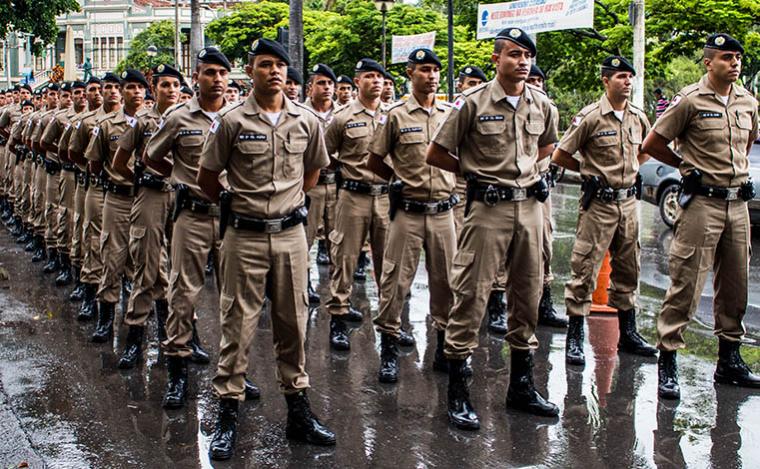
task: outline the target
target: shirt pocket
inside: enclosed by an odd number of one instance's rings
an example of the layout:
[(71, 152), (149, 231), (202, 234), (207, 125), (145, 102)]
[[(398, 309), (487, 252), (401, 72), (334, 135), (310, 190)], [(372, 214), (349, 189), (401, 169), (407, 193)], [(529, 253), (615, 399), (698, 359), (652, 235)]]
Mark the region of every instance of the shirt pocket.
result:
[(177, 146), (178, 150), (184, 159), (193, 165), (197, 165), (199, 159), (201, 154), (204, 141), (204, 135), (187, 135), (185, 136), (181, 136), (178, 140)]
[(493, 156), (498, 156), (504, 154), (506, 150), (507, 141), (506, 130), (506, 120), (499, 120), (497, 121), (480, 121), (476, 123), (476, 129), (478, 136), (477, 142), (478, 148), (484, 155)]
[(283, 177), (287, 179), (303, 177), (303, 155), (307, 148), (308, 140), (305, 138), (292, 138), (284, 143), (283, 164), (282, 163)]
[(369, 144), (370, 129), (368, 124), (365, 126), (353, 127), (345, 129), (345, 137), (344, 141), (345, 149), (348, 154), (356, 154), (363, 155), (366, 151)]
[(272, 173), (271, 167), (272, 161), (268, 158), (270, 146), (269, 141), (239, 141), (234, 149), (239, 153), (246, 175), (244, 178), (250, 178), (256, 184), (261, 184), (268, 183)]

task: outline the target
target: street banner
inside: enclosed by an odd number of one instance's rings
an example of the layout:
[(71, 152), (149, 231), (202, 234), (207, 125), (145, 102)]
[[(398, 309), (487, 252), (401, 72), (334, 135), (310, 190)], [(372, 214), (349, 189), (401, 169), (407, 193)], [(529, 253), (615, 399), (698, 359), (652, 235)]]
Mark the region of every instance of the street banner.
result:
[(425, 48), (432, 51), (435, 43), (436, 31), (429, 32), (420, 34), (400, 36), (394, 35), (392, 37), (392, 53), (391, 62), (392, 64), (401, 63), (406, 63), (409, 55), (414, 49), (421, 48)]
[(501, 30), (513, 27), (520, 28), (531, 35), (541, 32), (580, 28), (593, 28), (594, 6), (594, 0), (519, 0), (513, 2), (489, 4), (479, 4), (478, 9), (477, 40), (495, 37)]

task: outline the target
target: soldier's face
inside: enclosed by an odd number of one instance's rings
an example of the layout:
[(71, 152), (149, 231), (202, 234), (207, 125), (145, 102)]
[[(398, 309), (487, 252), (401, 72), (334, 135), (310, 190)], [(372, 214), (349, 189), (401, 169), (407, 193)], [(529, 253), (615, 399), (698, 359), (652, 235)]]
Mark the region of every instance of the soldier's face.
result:
[(184, 93), (183, 92), (180, 96), (179, 101), (181, 103), (183, 103), (192, 99), (192, 96), (188, 94)]
[(297, 100), (300, 94), (301, 86), (295, 80), (288, 79), (285, 84), (284, 91), (287, 97), (292, 100)]
[(440, 77), (440, 68), (434, 64), (419, 64), (414, 66), (414, 68), (407, 68), (407, 75), (409, 76), (413, 90), (418, 93), (425, 94), (431, 94), (436, 92), (438, 88)]
[(377, 99), (380, 97), (383, 90), (384, 82), (384, 78), (381, 73), (374, 71), (367, 72), (362, 72), (354, 79), (358, 90), (358, 94), (365, 99), (372, 100)]
[(500, 40), (504, 43), (500, 53), (492, 53), (492, 60), (496, 66), (496, 70), (498, 75), (512, 82), (517, 82), (526, 80), (529, 74), (532, 55), (530, 51), (522, 47), (511, 41), (505, 40)]
[(618, 99), (626, 98), (630, 97), (632, 86), (633, 75), (629, 72), (618, 72), (610, 77), (603, 77), (603, 83), (609, 95)]
[(461, 92), (479, 85), (483, 82), (480, 79), (471, 77), (464, 77), (464, 79), (459, 81), (458, 86), (460, 92)]
[(221, 98), (226, 90), (228, 85), (229, 73), (226, 68), (220, 65), (201, 63), (193, 74), (193, 80), (197, 82), (200, 94), (206, 98), (214, 100)]
[(144, 100), (145, 94), (145, 89), (144, 85), (139, 83), (133, 82), (127, 82), (123, 87), (123, 93), (124, 101), (126, 106), (131, 107), (138, 108), (142, 106)]
[(335, 89), (335, 84), (331, 79), (322, 75), (315, 75), (312, 79), (309, 96), (315, 99), (326, 101), (327, 100), (332, 99)]
[(103, 82), (103, 97), (105, 103), (112, 106), (120, 103), (122, 98), (121, 89), (120, 84), (112, 82)]
[(742, 55), (740, 52), (724, 51), (718, 51), (710, 58), (705, 58), (704, 63), (709, 74), (713, 77), (725, 82), (734, 82), (738, 79), (741, 72), (742, 64)]
[(336, 94), (337, 98), (340, 103), (343, 104), (349, 101), (352, 97), (352, 86), (348, 84), (341, 84), (337, 86)]
[(226, 91), (225, 92), (225, 99), (226, 99), (228, 103), (234, 103), (239, 101), (239, 93), (240, 93), (238, 89), (233, 87), (228, 87)]
[(103, 102), (103, 97), (101, 93), (101, 85), (96, 83), (92, 83), (87, 85), (86, 92), (86, 98), (89, 104), (90, 110), (94, 110), (101, 106)]
[(47, 93), (46, 102), (48, 108), (53, 108), (58, 106), (59, 98), (59, 93), (56, 91), (50, 91)]
[(381, 98), (383, 101), (387, 101), (393, 99), (394, 95), (394, 82), (386, 78), (383, 83), (383, 88)]
[(22, 113), (25, 114), (31, 113), (34, 109), (33, 106), (32, 106), (27, 105), (22, 107)]
[(2, 106), (6, 104), (6, 99), (5, 95), (0, 95), (0, 106)]
[(532, 75), (527, 78), (526, 82), (541, 89), (544, 89), (544, 81), (540, 76)]
[(272, 95), (280, 93), (286, 88), (287, 74), (287, 63), (279, 57), (272, 55), (256, 55), (249, 63), (246, 67), (246, 72), (253, 82), (254, 88), (254, 92), (258, 95)]
[(14, 102), (18, 103), (21, 102), (22, 98), (20, 97), (20, 93), (18, 92), (13, 92), (13, 94), (12, 94)]
[(60, 91), (59, 102), (59, 106), (61, 109), (65, 109), (71, 106), (72, 102), (72, 97), (71, 92), (63, 91), (61, 93)]
[(179, 100), (181, 84), (178, 78), (174, 77), (159, 77), (155, 87), (157, 100), (162, 108), (166, 106), (175, 104)]

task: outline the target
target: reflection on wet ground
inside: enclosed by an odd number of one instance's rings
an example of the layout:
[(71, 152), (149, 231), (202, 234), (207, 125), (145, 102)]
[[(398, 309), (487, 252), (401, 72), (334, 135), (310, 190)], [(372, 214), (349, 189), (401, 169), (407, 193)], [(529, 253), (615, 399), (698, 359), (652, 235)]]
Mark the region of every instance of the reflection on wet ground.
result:
[[(712, 384), (715, 345), (709, 335), (710, 303), (707, 289), (699, 317), (705, 325), (695, 324), (690, 339), (701, 353), (680, 356), (683, 401), (677, 404), (657, 401), (655, 361), (616, 355), (617, 321), (610, 315), (589, 318), (585, 369), (567, 369), (564, 362), (564, 332), (544, 329), (537, 331), (541, 346), (536, 355), (535, 383), (562, 409), (559, 421), (533, 418), (506, 410), (504, 402), (510, 362), (502, 340), (483, 331), (474, 359), (473, 401), (480, 414), (482, 427), (476, 434), (451, 429), (445, 415), (446, 376), (431, 370), (435, 339), (426, 316), (429, 297), (422, 266), (403, 320), (417, 338), (417, 348), (404, 351), (399, 384), (383, 385), (376, 381), (379, 341), (368, 320), (353, 331), (351, 353), (330, 352), (327, 339), (329, 319), (321, 308), (312, 309), (309, 322), (308, 365), (313, 388), (310, 395), (315, 411), (338, 433), (338, 446), (328, 449), (289, 443), (284, 437), (285, 403), (275, 382), (269, 316), (263, 316), (251, 354), (251, 376), (262, 389), (262, 401), (243, 405), (235, 459), (215, 467), (506, 467), (529, 466), (568, 467), (750, 467), (760, 460), (760, 448), (749, 443), (760, 439), (760, 394)], [(0, 445), (0, 468), (26, 461), (33, 467), (182, 467), (211, 467), (206, 454), (216, 408), (210, 385), (214, 367), (191, 367), (190, 405), (182, 411), (164, 411), (160, 405), (167, 373), (158, 352), (153, 332), (139, 369), (123, 373), (115, 367), (126, 329), (123, 325), (112, 347), (90, 344), (91, 325), (74, 321), (75, 310), (18, 248), (4, 233), (0, 235), (0, 264), (8, 270), (13, 280), (0, 285)], [(667, 286), (667, 245), (669, 236), (652, 206), (642, 205), (642, 329), (651, 338), (654, 316)], [(562, 286), (569, 276), (568, 263), (576, 217), (578, 187), (561, 185), (553, 195), (556, 224), (554, 297), (560, 310)], [(219, 335), (216, 289), (209, 283), (198, 305), (203, 340), (216, 358)], [(355, 287), (353, 302), (365, 311), (377, 312), (377, 293), (372, 281)], [(753, 260), (750, 290), (758, 295), (758, 261)], [(327, 270), (319, 267), (321, 295), (327, 295)], [(747, 315), (751, 335), (758, 314), (754, 306)]]

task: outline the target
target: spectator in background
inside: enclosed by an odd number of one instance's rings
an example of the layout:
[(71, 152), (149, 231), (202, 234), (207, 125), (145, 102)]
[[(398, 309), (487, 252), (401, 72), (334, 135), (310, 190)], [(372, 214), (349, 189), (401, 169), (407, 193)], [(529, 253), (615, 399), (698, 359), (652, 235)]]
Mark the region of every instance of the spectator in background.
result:
[(658, 119), (665, 111), (669, 107), (670, 102), (663, 94), (662, 89), (658, 88), (654, 90), (654, 94), (656, 99), (656, 110), (655, 108), (656, 119)]

